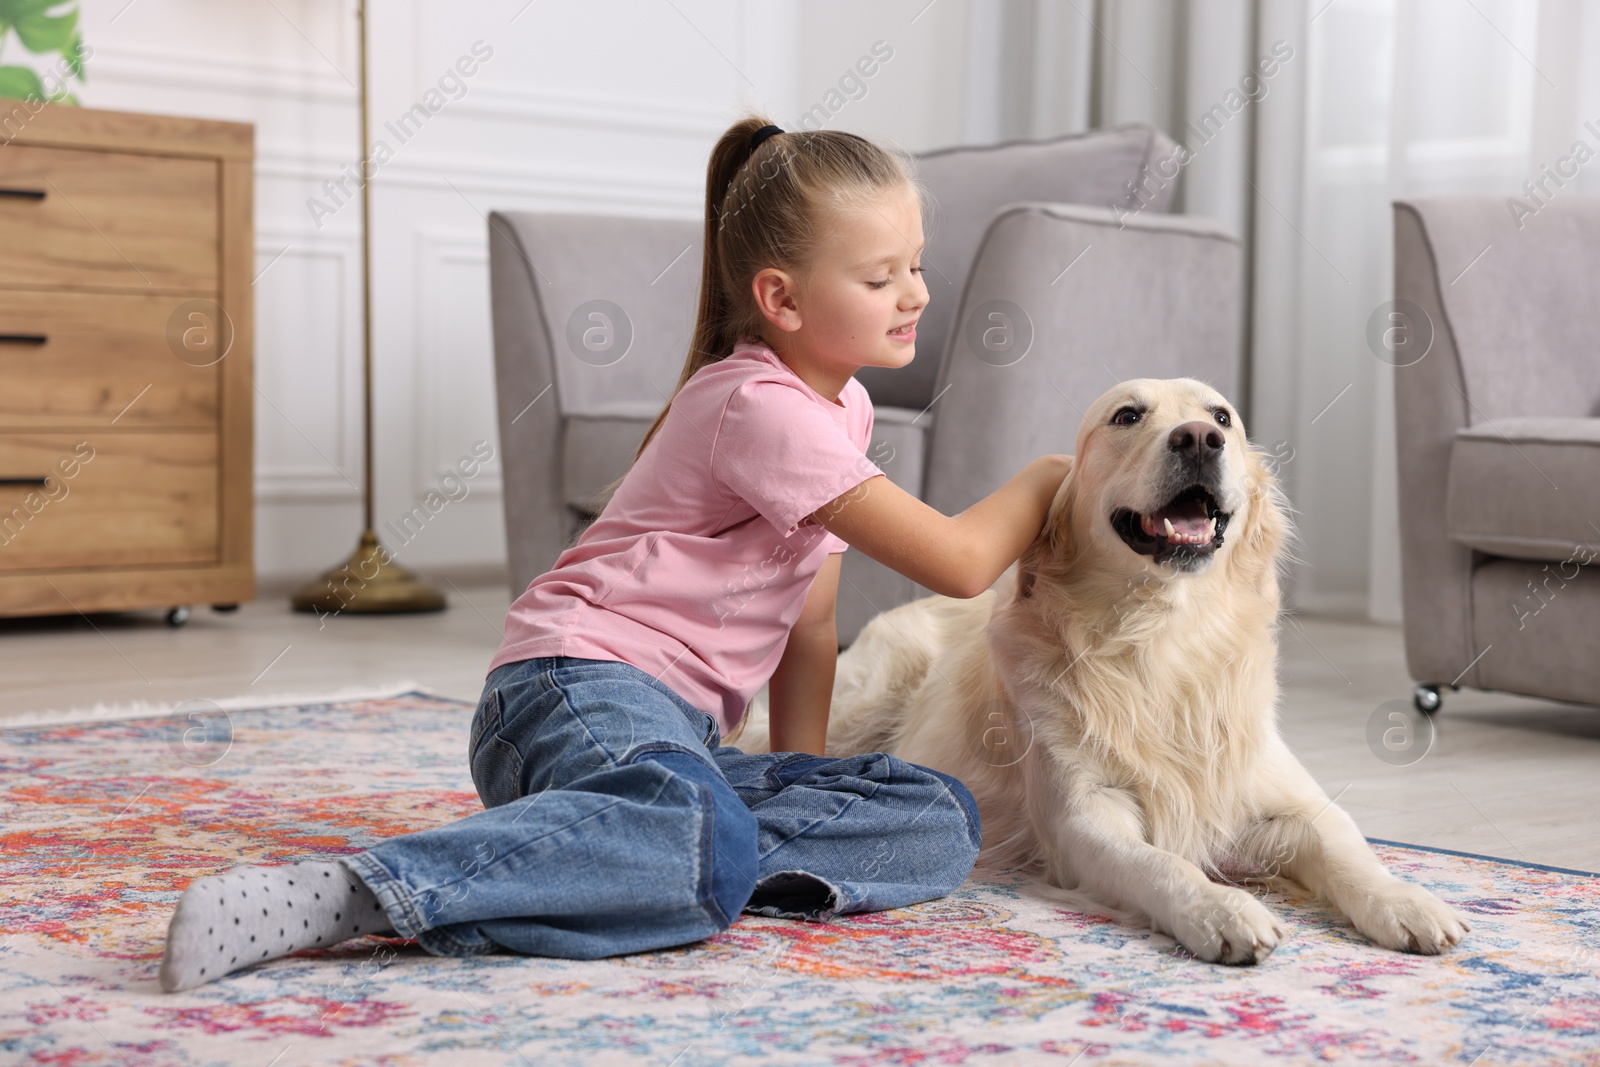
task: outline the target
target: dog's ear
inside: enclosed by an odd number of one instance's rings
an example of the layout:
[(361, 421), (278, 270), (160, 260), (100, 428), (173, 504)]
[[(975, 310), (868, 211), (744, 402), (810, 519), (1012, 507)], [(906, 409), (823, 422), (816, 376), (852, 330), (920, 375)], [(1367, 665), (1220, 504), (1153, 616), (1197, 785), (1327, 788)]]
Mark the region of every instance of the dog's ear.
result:
[(1017, 597), (1026, 599), (1032, 595), (1040, 570), (1064, 560), (1070, 541), (1070, 526), (1077, 468), (1074, 461), (1053, 499), (1042, 531), (1023, 553), (1018, 562), (1017, 573)]
[(1274, 472), (1272, 455), (1256, 444), (1249, 443), (1246, 454), (1246, 481), (1247, 503), (1245, 521), (1239, 531), (1231, 561), (1257, 580), (1273, 576), (1286, 554), (1292, 534), (1288, 502), (1277, 482)]

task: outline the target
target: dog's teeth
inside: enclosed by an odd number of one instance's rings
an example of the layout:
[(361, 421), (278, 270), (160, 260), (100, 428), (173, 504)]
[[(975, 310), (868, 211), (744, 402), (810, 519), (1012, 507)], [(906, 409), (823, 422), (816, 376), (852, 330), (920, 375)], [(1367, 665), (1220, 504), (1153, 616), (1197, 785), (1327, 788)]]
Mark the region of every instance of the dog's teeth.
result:
[(1163, 518), (1164, 529), (1166, 535), (1169, 540), (1175, 538), (1175, 530), (1169, 518)]
[(1213, 517), (1208, 519), (1206, 530), (1206, 540), (1214, 538), (1216, 527), (1216, 519)]

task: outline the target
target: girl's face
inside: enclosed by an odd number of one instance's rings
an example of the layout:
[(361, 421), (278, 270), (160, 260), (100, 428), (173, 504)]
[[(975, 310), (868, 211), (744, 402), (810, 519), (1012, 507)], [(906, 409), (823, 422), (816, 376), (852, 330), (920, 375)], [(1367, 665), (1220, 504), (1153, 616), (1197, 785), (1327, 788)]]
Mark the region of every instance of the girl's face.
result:
[(827, 374), (847, 377), (863, 366), (899, 368), (915, 358), (916, 322), (929, 299), (920, 264), (924, 243), (920, 205), (914, 190), (908, 185), (884, 192), (870, 202), (837, 206), (828, 212), (812, 266), (797, 282), (787, 340), (810, 365)]

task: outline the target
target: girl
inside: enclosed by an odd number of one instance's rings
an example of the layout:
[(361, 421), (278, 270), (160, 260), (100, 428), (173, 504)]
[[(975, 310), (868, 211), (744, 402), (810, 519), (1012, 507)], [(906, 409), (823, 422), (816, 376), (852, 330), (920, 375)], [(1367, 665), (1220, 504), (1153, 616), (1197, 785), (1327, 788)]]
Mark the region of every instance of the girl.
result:
[[(979, 849), (979, 821), (972, 795), (956, 779), (882, 754), (829, 758), (823, 754), (837, 646), (834, 607), (842, 551), (852, 545), (937, 593), (970, 598), (990, 586), (1039, 533), (1071, 457), (1042, 456), (973, 508), (948, 518), (893, 484), (868, 457), (873, 408), (856, 370), (909, 364), (927, 291), (921, 277), (921, 190), (908, 159), (846, 132), (785, 132), (754, 116), (732, 126), (714, 147), (708, 169), (704, 258), (697, 328), (677, 388), (597, 519), (513, 605), (469, 733), (470, 770), (486, 810), (452, 824), (391, 839), (356, 855), (277, 866), (245, 865), (191, 882), (172, 916), (160, 978), (164, 991), (182, 990), (291, 951), (394, 930), (436, 955), (525, 954), (585, 959), (682, 945), (726, 929), (742, 911), (805, 919), (906, 906), (945, 895), (965, 880)], [(719, 742), (768, 679), (774, 753), (749, 755)]]

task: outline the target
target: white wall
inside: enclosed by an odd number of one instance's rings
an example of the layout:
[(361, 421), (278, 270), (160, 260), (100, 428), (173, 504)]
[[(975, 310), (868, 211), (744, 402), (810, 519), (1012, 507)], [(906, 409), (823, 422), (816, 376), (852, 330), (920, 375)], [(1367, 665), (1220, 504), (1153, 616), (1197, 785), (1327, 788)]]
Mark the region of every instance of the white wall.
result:
[[(913, 150), (960, 141), (961, 62), (967, 6), (959, 0), (881, 4), (660, 0), (507, 0), (451, 6), (439, 0), (372, 0), (373, 135), (394, 150), (373, 178), (377, 523), (404, 514), (480, 438), (496, 446), (484, 214), (496, 208), (695, 217), (702, 211), (704, 167), (711, 143), (747, 107), (762, 108), (787, 127), (881, 38), (896, 54), (830, 124), (897, 139)], [(344, 557), (359, 530), (361, 352), (359, 203), (316, 219), (307, 200), (338, 206), (322, 187), (357, 160), (355, 2), (283, 0), (244, 4), (178, 0), (84, 4), (83, 32), (93, 54), (78, 95), (84, 106), (249, 121), (256, 126), (256, 402), (257, 560), (262, 576), (307, 577)], [(497, 564), (505, 559), (498, 463), (404, 547), (386, 535), (403, 563), (419, 567)], [(493, 53), (404, 145), (385, 129), (479, 41)]]

